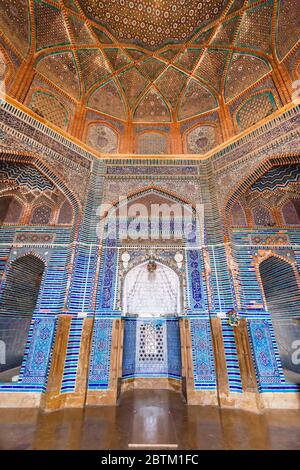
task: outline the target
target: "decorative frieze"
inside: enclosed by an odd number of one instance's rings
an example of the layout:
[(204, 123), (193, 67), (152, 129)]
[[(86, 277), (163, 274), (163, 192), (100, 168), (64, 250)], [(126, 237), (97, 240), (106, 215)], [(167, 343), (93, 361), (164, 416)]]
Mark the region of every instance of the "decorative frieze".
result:
[(15, 235), (13, 242), (14, 245), (23, 244), (30, 245), (34, 244), (38, 245), (45, 244), (53, 244), (55, 241), (55, 233), (35, 232), (17, 232)]

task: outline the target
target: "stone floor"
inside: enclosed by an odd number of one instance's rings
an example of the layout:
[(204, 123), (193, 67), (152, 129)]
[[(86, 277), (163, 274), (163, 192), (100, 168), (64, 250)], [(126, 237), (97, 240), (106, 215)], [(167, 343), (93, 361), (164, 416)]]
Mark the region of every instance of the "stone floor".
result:
[(47, 414), (32, 410), (0, 410), (0, 449), (111, 449), (148, 448), (152, 446), (157, 449), (171, 448), (186, 449), (300, 449), (300, 411), (269, 411), (260, 415), (234, 410), (222, 410), (212, 407), (186, 406), (180, 395), (175, 392), (163, 390), (149, 391), (138, 390), (123, 393), (119, 407), (88, 408), (84, 410), (66, 410)]

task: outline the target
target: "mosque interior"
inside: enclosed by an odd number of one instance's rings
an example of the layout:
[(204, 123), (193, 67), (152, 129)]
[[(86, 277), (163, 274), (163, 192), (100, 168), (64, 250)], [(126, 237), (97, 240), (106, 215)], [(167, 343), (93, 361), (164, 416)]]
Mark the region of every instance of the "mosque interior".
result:
[[(300, 0), (0, 0), (0, 409), (0, 448), (120, 448), (152, 446), (187, 448), (300, 448)], [(27, 438), (20, 430), (27, 428)]]

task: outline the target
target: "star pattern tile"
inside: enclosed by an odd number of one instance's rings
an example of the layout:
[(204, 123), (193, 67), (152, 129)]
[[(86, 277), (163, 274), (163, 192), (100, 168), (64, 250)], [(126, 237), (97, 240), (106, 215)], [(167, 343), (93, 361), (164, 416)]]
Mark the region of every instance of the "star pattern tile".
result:
[(78, 0), (87, 17), (98, 22), (106, 27), (121, 42), (131, 42), (136, 43), (150, 49), (154, 49), (161, 46), (166, 43), (183, 43), (192, 36), (193, 32), (204, 24), (217, 19), (221, 15), (228, 3), (228, 0), (191, 0), (187, 1), (183, 0), (139, 0), (135, 1), (131, 0)]
[[(164, 122), (190, 120), (218, 109), (221, 103), (231, 103), (258, 86), (272, 74), (272, 64), (285, 61), (298, 47), (300, 35), (300, 11), (297, 0), (171, 0), (2, 0), (0, 6), (1, 47), (4, 58), (17, 56), (18, 65), (9, 64), (9, 71), (16, 70), (20, 63), (30, 57), (37, 75), (35, 83), (48, 85), (74, 103), (82, 102), (94, 112), (125, 121), (160, 123)], [(274, 83), (270, 77), (267, 85), (269, 93)]]

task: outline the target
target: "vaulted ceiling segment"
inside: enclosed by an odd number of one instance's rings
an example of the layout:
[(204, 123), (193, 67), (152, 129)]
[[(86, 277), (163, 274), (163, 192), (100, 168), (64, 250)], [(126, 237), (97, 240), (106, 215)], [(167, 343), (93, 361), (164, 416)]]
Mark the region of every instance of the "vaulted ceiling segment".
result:
[(2, 0), (0, 8), (0, 23), (2, 40), (11, 48), (21, 61), (32, 56), (34, 67), (40, 76), (67, 95), (75, 102), (81, 102), (95, 111), (117, 119), (141, 122), (162, 122), (188, 120), (217, 109), (222, 102), (229, 103), (273, 71), (274, 64), (279, 64), (299, 41), (300, 33), (300, 10), (297, 0), (147, 0)]

